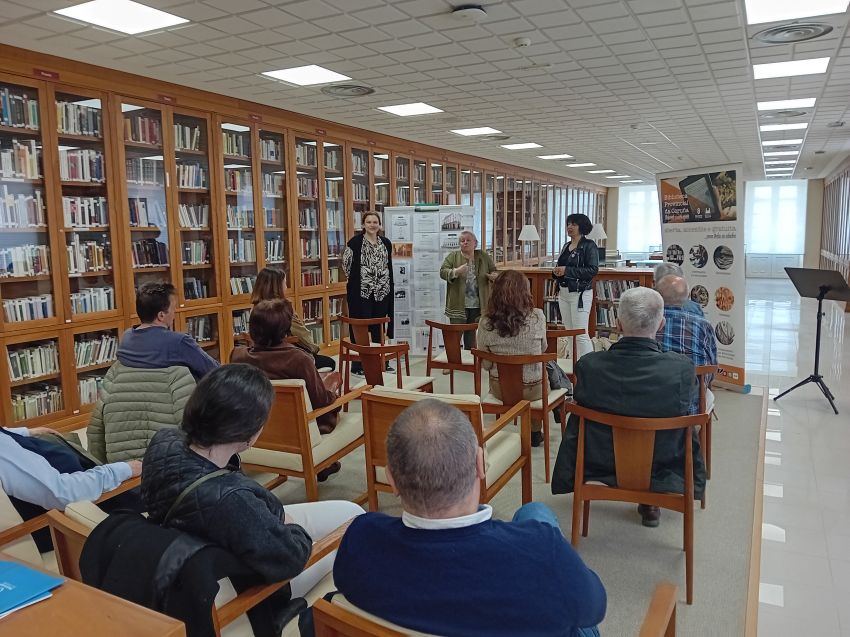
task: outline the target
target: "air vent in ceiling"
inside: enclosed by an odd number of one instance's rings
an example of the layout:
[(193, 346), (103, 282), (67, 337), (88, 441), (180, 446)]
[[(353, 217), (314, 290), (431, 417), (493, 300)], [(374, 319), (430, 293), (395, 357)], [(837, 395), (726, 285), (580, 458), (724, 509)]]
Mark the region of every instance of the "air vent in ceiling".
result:
[(341, 97), (360, 97), (376, 93), (374, 88), (362, 85), (350, 84), (336, 84), (322, 87), (321, 91), (326, 94)]
[(846, 122), (842, 121), (835, 121), (825, 124), (829, 128), (840, 128), (844, 126)]
[(833, 30), (833, 27), (827, 24), (819, 23), (790, 23), (769, 28), (759, 32), (752, 36), (754, 39), (767, 44), (784, 44), (795, 43), (809, 40), (820, 37), (829, 33)]
[(510, 135), (503, 135), (496, 134), (492, 135), (487, 135), (476, 138), (485, 141), (501, 141), (505, 140), (510, 139)]
[(764, 119), (780, 119), (796, 117), (800, 117), (808, 114), (808, 111), (794, 110), (779, 110), (777, 111), (772, 111), (760, 113), (760, 117)]

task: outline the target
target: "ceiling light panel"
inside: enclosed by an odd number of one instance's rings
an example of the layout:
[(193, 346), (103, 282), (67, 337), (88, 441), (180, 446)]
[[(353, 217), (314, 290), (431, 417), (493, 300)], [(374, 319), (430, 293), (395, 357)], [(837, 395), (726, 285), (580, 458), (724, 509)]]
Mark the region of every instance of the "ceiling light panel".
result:
[(799, 155), (799, 151), (778, 151), (764, 152), (764, 157), (792, 156)]
[(775, 140), (763, 141), (762, 144), (764, 146), (774, 146), (795, 145), (799, 145), (804, 141), (800, 138), (796, 138), (794, 139), (789, 139)]
[(846, 11), (848, 4), (848, 0), (808, 0), (804, 3), (797, 0), (745, 0), (747, 19), (747, 24), (758, 24), (767, 22), (782, 21), (841, 13)]
[(54, 13), (70, 18), (130, 35), (166, 28), (186, 23), (187, 19), (129, 0), (95, 0), (58, 10)]
[(825, 73), (831, 58), (827, 57), (803, 60), (798, 60), (782, 62), (759, 64), (753, 64), (754, 80), (763, 79), (798, 76), (804, 75)]
[(422, 102), (415, 103), (403, 104), (390, 106), (378, 107), (378, 110), (384, 111), (395, 115), (404, 117), (408, 116), (428, 114), (444, 112), (443, 110)]
[(626, 179), (630, 177), (629, 175), (607, 175), (606, 178), (611, 179)]
[(768, 160), (763, 163), (766, 165), (779, 165), (796, 164), (796, 160)]
[(502, 131), (489, 127), (479, 127), (475, 128), (460, 129), (450, 130), (450, 132), (460, 135), (465, 136), (473, 136), (495, 134), (500, 134)]
[(760, 131), (765, 132), (779, 131), (790, 130), (799, 130), (806, 129), (809, 125), (806, 123), (794, 123), (790, 124), (782, 124), (760, 125)]
[(293, 85), (306, 86), (322, 84), (352, 79), (349, 77), (317, 65), (308, 65), (306, 66), (296, 67), (265, 72), (262, 75), (283, 81)]
[(638, 179), (632, 179), (628, 180), (624, 180), (620, 182), (623, 183), (627, 183), (625, 184), (634, 183), (642, 183), (642, 180)]
[(792, 171), (793, 173), (794, 168), (792, 167), (767, 167), (766, 169), (765, 167), (765, 172), (781, 172)]
[(521, 150), (525, 149), (538, 148), (542, 147), (542, 145), (532, 142), (528, 142), (526, 143), (520, 143), (501, 145), (504, 148), (510, 150)]
[(586, 162), (584, 163), (580, 163), (568, 164), (565, 166), (572, 168), (589, 167), (596, 166), (596, 164), (591, 162)]
[(596, 170), (586, 171), (590, 174), (601, 174), (612, 173), (617, 172), (611, 169), (605, 169), (601, 170)]
[(805, 98), (801, 99), (793, 99), (757, 102), (758, 111), (781, 110), (787, 109), (810, 108), (816, 104), (816, 98)]
[(574, 157), (568, 154), (554, 154), (552, 155), (548, 155), (538, 156), (538, 158), (546, 160), (559, 159), (569, 159)]

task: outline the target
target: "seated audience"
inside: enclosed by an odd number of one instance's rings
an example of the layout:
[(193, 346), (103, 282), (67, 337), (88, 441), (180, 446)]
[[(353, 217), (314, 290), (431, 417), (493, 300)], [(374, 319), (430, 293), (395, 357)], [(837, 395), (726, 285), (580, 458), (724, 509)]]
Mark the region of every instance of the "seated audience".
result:
[[(142, 497), (152, 522), (193, 535), (228, 551), (258, 574), (265, 583), (291, 578), (291, 596), (302, 597), (332, 569), (333, 553), (304, 571), (313, 543), (364, 510), (352, 502), (328, 501), (284, 506), (271, 492), (240, 472), (238, 454), (256, 443), (268, 416), (273, 398), (272, 385), (261, 371), (250, 365), (230, 364), (216, 369), (201, 380), (185, 408), (182, 429), (164, 429), (154, 436), (145, 455), (141, 485)], [(226, 471), (201, 482), (197, 481), (222, 469)], [(193, 488), (187, 498), (180, 495), (192, 484)]]
[[(477, 331), (477, 349), (501, 355), (541, 355), (547, 349), (546, 330), (547, 324), (542, 310), (535, 307), (527, 278), (522, 273), (511, 270), (500, 271), (491, 287), (490, 297)], [(532, 401), (542, 398), (543, 365), (538, 364), (523, 366), (523, 398)], [(489, 371), (490, 393), (501, 400), (502, 396), (497, 366), (487, 361), (482, 361), (482, 368)], [(543, 441), (543, 421), (535, 418), (532, 422), (531, 442), (534, 447), (539, 446)]]
[(220, 364), (205, 352), (189, 334), (172, 331), (177, 305), (177, 298), (174, 286), (163, 282), (149, 282), (141, 285), (136, 292), (136, 308), (141, 324), (125, 331), (120, 341), (117, 353), (118, 361), (130, 368), (159, 369), (174, 366), (186, 366), (197, 381)]
[(354, 520), (342, 540), (334, 568), (334, 580), (340, 592), (356, 607), (409, 629), (450, 637), (537, 635), (541, 636), (598, 635), (596, 626), (605, 616), (607, 595), (598, 576), (586, 566), (562, 534), (552, 510), (540, 503), (530, 503), (518, 509), (511, 522), (492, 520), (492, 507), (479, 504), (480, 484), (484, 476), (484, 453), (468, 420), (457, 408), (435, 399), (425, 399), (403, 411), (391, 427), (387, 440), (387, 479), (401, 499), (403, 510), (401, 518), (370, 512)]
[[(266, 267), (259, 272), (254, 283), (251, 301), (254, 306), (263, 301), (279, 299), (285, 299), (286, 283), (286, 273), (280, 269)], [(295, 336), (298, 340), (296, 345), (314, 358), (315, 366), (320, 369), (327, 369), (331, 371), (335, 369), (336, 363), (333, 358), (319, 354), (319, 346), (315, 344), (309, 331), (298, 314), (292, 311), (291, 326), (286, 336)]]
[[(674, 417), (688, 414), (698, 387), (693, 364), (682, 354), (662, 351), (655, 334), (664, 326), (663, 300), (656, 290), (639, 287), (625, 291), (620, 298), (618, 323), (623, 336), (606, 351), (589, 353), (577, 361), (575, 371), (577, 377), (574, 398), (578, 404), (598, 411), (636, 417)], [(656, 432), (651, 485), (652, 491), (684, 493), (684, 429)], [(585, 432), (585, 479), (599, 481), (612, 486), (616, 484), (611, 427), (588, 422)], [(552, 494), (572, 493), (574, 487), (576, 452), (578, 437), (578, 417), (571, 414), (559, 449), (552, 477)], [(701, 499), (705, 483), (705, 469), (696, 431), (692, 440), (694, 455), (694, 490), (696, 499)], [(661, 516), (658, 507), (639, 505), (643, 526), (657, 527)]]
[[(668, 262), (664, 262), (655, 267), (654, 272), (654, 280), (656, 289), (658, 289), (658, 283), (664, 278), (668, 276), (673, 275), (684, 278), (684, 273), (681, 266)], [(701, 305), (686, 295), (686, 300), (681, 304), (684, 310), (695, 314), (701, 317), (705, 316)]]
[[(664, 301), (664, 324), (656, 337), (661, 346), (662, 351), (682, 353), (690, 359), (695, 366), (717, 365), (717, 349), (714, 331), (711, 324), (705, 319), (684, 309), (684, 304), (688, 298), (688, 283), (680, 276), (668, 275), (656, 282), (656, 289), (661, 295)], [(698, 393), (691, 402), (689, 414), (699, 414), (699, 398)], [(708, 412), (714, 404), (714, 396), (707, 387), (706, 400)], [(705, 378), (709, 387), (713, 376), (709, 375)]]

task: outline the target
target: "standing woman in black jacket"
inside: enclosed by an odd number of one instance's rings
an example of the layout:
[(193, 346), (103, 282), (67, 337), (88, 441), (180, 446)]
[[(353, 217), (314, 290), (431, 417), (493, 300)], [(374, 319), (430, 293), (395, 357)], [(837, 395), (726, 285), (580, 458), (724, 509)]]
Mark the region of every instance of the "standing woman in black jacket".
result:
[[(381, 228), (381, 217), (377, 212), (372, 211), (364, 213), (362, 220), (363, 232), (354, 236), (348, 243), (343, 253), (343, 268), (347, 278), (347, 301), (349, 318), (369, 318), (390, 317), (390, 322), (387, 327), (387, 336), (391, 338), (393, 334), (393, 324), (394, 290), (392, 264), (392, 244), (388, 239), (378, 234)], [(380, 342), (380, 325), (370, 328), (372, 342)], [(352, 373), (359, 373), (363, 367), (356, 362), (352, 366)]]
[(585, 333), (577, 338), (577, 358), (593, 350), (592, 343), (587, 332), (593, 295), (592, 280), (598, 271), (598, 249), (594, 241), (585, 236), (591, 232), (593, 225), (589, 217), (583, 214), (570, 214), (567, 218), (567, 234), (570, 240), (563, 246), (552, 276), (558, 280), (560, 288), (558, 302), (563, 324), (566, 329), (584, 329)]

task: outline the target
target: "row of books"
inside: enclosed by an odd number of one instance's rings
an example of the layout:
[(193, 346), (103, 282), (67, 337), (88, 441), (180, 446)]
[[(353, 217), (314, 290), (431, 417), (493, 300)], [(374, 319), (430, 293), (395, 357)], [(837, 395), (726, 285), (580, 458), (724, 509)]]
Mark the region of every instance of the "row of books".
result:
[(425, 187), (414, 187), (413, 192), (414, 190), (413, 197), (413, 204), (425, 202), (426, 200)]
[(81, 405), (93, 404), (97, 402), (103, 382), (103, 375), (95, 375), (93, 376), (83, 376), (78, 379), (78, 388)]
[(181, 163), (177, 164), (177, 179), (179, 188), (195, 188), (202, 189), (208, 187), (207, 174), (207, 168), (196, 162), (194, 163)]
[(324, 150), (324, 166), (326, 170), (337, 172), (343, 172), (343, 157), (342, 150), (338, 147), (326, 148)]
[(195, 316), (186, 318), (186, 327), (185, 332), (194, 338), (198, 342), (206, 342), (213, 339), (213, 318), (208, 315), (204, 316)]
[(340, 206), (333, 208), (329, 208), (326, 212), (326, 228), (328, 232), (339, 232), (343, 231), (342, 206)]
[(320, 322), (316, 324), (306, 326), (309, 331), (311, 335), (311, 340), (316, 343), (324, 343), (324, 331), (323, 326)]
[(129, 218), (130, 226), (135, 227), (155, 227), (165, 228), (165, 213), (160, 200), (151, 198), (150, 202), (147, 197), (129, 197), (128, 202)]
[(316, 167), (317, 163), (316, 149), (316, 145), (309, 145), (300, 143), (296, 145), (296, 164), (300, 166), (311, 167)]
[(102, 108), (64, 101), (56, 101), (57, 126), (59, 134), (79, 135), (83, 136), (102, 137), (103, 133), (102, 120)]
[(199, 126), (192, 126), (179, 123), (173, 125), (175, 140), (175, 149), (179, 151), (182, 150), (194, 150), (196, 151), (201, 149), (201, 130)]
[(63, 196), (62, 201), (64, 225), (68, 228), (72, 227), (109, 226), (109, 219), (107, 200), (104, 196), (96, 197)]
[(234, 311), (232, 315), (233, 331), (233, 336), (239, 336), (244, 334), (248, 334), (249, 328), (250, 310), (246, 309)]
[(10, 148), (0, 148), (0, 178), (11, 179), (41, 179), (40, 164), (41, 155), (35, 140), (26, 140), (22, 142), (12, 138)]
[(320, 268), (313, 268), (311, 269), (306, 269), (302, 270), (302, 285), (307, 286), (320, 285), (322, 282), (322, 272)]
[(403, 181), (407, 181), (409, 178), (409, 162), (404, 161), (402, 162), (396, 162), (396, 179)]
[(409, 187), (401, 186), (396, 188), (396, 198), (399, 205), (408, 205), (408, 198), (410, 190)]
[(23, 392), (12, 392), (12, 413), (14, 422), (21, 421), (42, 416), (60, 411), (64, 408), (62, 390), (58, 385), (46, 384), (41, 387)]
[(254, 210), (243, 206), (227, 204), (226, 209), (226, 221), (228, 229), (234, 229), (253, 228), (255, 225)]
[(376, 184), (375, 189), (375, 204), (389, 204), (389, 188), (388, 184)]
[(209, 240), (201, 239), (196, 240), (182, 241), (182, 264), (189, 265), (210, 264), (210, 258)]
[(544, 280), (544, 297), (548, 299), (556, 299), (560, 292), (560, 288), (558, 280), (551, 278)]
[(104, 155), (100, 150), (86, 149), (74, 149), (72, 150), (59, 150), (59, 157), (60, 179), (64, 181), (75, 181), (101, 183), (105, 182)]
[(263, 180), (262, 187), (263, 196), (282, 196), (285, 188), (284, 181), (284, 174), (280, 173), (263, 173), (262, 176)]
[(186, 204), (182, 203), (178, 205), (178, 217), (181, 228), (209, 228), (209, 204)]
[(168, 253), (168, 249), (166, 244), (153, 238), (146, 238), (139, 240), (133, 241), (131, 246), (132, 264), (133, 268), (146, 267), (169, 266)]
[(74, 340), (75, 367), (79, 368), (102, 364), (116, 360), (118, 345), (118, 337), (114, 334), (103, 334), (94, 338), (79, 337)]
[(299, 176), (297, 179), (297, 192), (299, 197), (318, 198), (318, 180), (314, 178), (310, 177)]
[(285, 227), (287, 224), (285, 211), (279, 207), (273, 207), (263, 209), (266, 227)]
[(266, 250), (266, 260), (269, 262), (274, 262), (278, 263), (284, 261), (286, 257), (285, 250), (285, 245), (283, 240), (279, 238), (269, 239), (265, 240)]
[(322, 316), (322, 311), (323, 299), (311, 299), (302, 301), (302, 312), (304, 321), (314, 321), (321, 320)]
[(618, 310), (616, 305), (596, 305), (596, 323), (598, 328), (606, 327), (609, 328), (616, 329), (617, 327)]
[(223, 152), (227, 155), (244, 156), (250, 156), (251, 144), (249, 133), (243, 133), (231, 131), (223, 130), (222, 135)]
[(320, 258), (319, 238), (316, 236), (305, 237), (300, 237), (301, 253), (302, 259), (316, 259)]
[(414, 163), (414, 181), (417, 182), (424, 183), (426, 179), (426, 165), (423, 163)]
[(37, 345), (8, 350), (7, 357), (10, 375), (10, 380), (14, 382), (56, 373), (59, 373), (59, 350), (57, 341), (52, 340)]
[(338, 267), (330, 267), (328, 271), (329, 275), (329, 283), (339, 283), (341, 279), (340, 280), (340, 275), (341, 269)]
[(53, 297), (49, 294), (36, 295), (2, 300), (4, 317), (4, 321), (8, 323), (30, 321), (54, 317), (53, 306)]
[(343, 297), (330, 297), (328, 301), (328, 311), (332, 318), (341, 315), (343, 312)]
[(228, 237), (229, 251), (230, 263), (253, 262), (257, 261), (256, 252), (256, 240), (253, 238), (243, 237)]
[(619, 300), (620, 297), (625, 290), (638, 287), (639, 283), (635, 280), (609, 280), (596, 281), (596, 295), (598, 300), (611, 301)]
[(562, 324), (562, 320), (558, 303), (552, 300), (547, 300), (544, 304), (544, 312), (548, 323)]
[(375, 179), (388, 179), (388, 166), (389, 162), (388, 159), (380, 158), (376, 156), (373, 158), (374, 164), (374, 173)]
[(192, 300), (210, 297), (209, 296), (209, 289), (207, 281), (191, 276), (184, 277), (184, 295), (186, 299)]
[(353, 190), (353, 196), (354, 200), (363, 201), (367, 201), (369, 198), (369, 187), (367, 183), (353, 182), (352, 186)]
[(307, 230), (315, 230), (319, 228), (318, 213), (316, 208), (310, 206), (307, 206), (299, 208), (299, 228)]
[(125, 114), (124, 121), (124, 137), (125, 141), (155, 145), (162, 145), (161, 124), (159, 118), (149, 117), (143, 114), (129, 115)]
[(255, 279), (255, 276), (230, 276), (230, 282), (231, 294), (235, 295), (242, 294), (248, 294), (252, 292)]
[(93, 240), (81, 240), (79, 233), (71, 233), (71, 242), (66, 245), (68, 260), (68, 271), (72, 274), (86, 273), (111, 269), (111, 246), (108, 241), (100, 242)]
[(46, 223), (44, 203), (41, 189), (37, 189), (28, 194), (18, 193), (11, 193), (5, 184), (0, 189), (0, 228), (11, 228), (44, 227)]
[(70, 294), (71, 313), (75, 315), (91, 313), (111, 310), (115, 309), (115, 295), (114, 288), (110, 286), (95, 287), (85, 288)]
[(344, 194), (343, 187), (344, 183), (340, 180), (325, 180), (325, 198), (329, 201), (342, 201)]
[(164, 167), (161, 159), (141, 158), (127, 158), (125, 161), (125, 167), (126, 181), (131, 184), (162, 187), (164, 183)]
[(281, 142), (277, 139), (263, 138), (261, 137), (259, 141), (260, 155), (262, 160), (271, 161), (283, 161), (283, 156), (281, 150)]
[(368, 177), (368, 153), (364, 153), (352, 152), (352, 171), (355, 176), (359, 176)]
[(252, 180), (250, 168), (246, 167), (244, 168), (231, 168), (225, 169), (224, 181), (226, 193), (241, 193), (252, 196)]
[(27, 244), (25, 245), (0, 248), (0, 277), (22, 277), (49, 274), (49, 246)]
[(33, 130), (39, 130), (39, 116), (38, 101), (35, 97), (31, 97), (27, 92), (21, 89), (12, 89), (3, 86), (0, 90), (0, 125), (12, 127), (25, 128)]
[(331, 340), (334, 341), (340, 340), (341, 336), (341, 321), (332, 321), (330, 324), (330, 332)]

